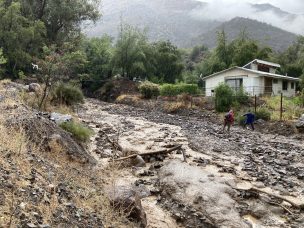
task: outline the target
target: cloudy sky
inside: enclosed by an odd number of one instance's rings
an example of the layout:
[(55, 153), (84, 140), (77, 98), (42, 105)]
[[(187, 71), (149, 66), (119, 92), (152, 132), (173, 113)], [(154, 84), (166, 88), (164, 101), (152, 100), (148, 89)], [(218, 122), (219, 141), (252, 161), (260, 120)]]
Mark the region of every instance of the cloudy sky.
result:
[(211, 2), (209, 3), (216, 2), (222, 2), (226, 4), (238, 4), (246, 2), (255, 3), (269, 3), (282, 9), (283, 10), (288, 11), (292, 13), (304, 14), (304, 0), (249, 0), (245, 1), (241, 0), (220, 0), (222, 1), (214, 0), (199, 0), (205, 2)]
[[(299, 34), (304, 35), (304, 0), (239, 0), (198, 0), (200, 1), (209, 3), (206, 9), (193, 11), (193, 16), (198, 17), (203, 19), (207, 19), (225, 21), (229, 20), (237, 16), (258, 20), (264, 22), (291, 32)], [(280, 8), (282, 10), (297, 15), (292, 20), (288, 17), (283, 17), (276, 14), (272, 11), (257, 12), (249, 3), (258, 4), (264, 3), (268, 3)]]

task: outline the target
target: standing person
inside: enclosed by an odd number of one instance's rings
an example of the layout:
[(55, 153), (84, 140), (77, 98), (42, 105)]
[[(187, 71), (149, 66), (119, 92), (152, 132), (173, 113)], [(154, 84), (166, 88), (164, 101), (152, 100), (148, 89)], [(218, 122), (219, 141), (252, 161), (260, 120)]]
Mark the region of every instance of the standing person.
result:
[(234, 114), (232, 108), (225, 116), (224, 123), (223, 132), (225, 131), (226, 125), (229, 133), (230, 132), (230, 128), (234, 121)]
[(254, 123), (255, 119), (255, 115), (249, 110), (250, 111), (242, 116), (245, 116), (246, 118), (244, 126), (245, 127), (248, 125), (250, 125), (253, 131), (255, 130)]

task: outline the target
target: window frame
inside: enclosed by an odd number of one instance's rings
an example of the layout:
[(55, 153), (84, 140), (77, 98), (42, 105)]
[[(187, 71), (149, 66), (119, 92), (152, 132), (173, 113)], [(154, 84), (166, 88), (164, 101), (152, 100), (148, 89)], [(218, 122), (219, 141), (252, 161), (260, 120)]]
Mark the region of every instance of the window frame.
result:
[[(288, 84), (289, 84), (288, 80), (282, 80), (282, 89), (283, 91), (287, 91), (288, 89)], [(284, 84), (285, 83), (287, 84)]]

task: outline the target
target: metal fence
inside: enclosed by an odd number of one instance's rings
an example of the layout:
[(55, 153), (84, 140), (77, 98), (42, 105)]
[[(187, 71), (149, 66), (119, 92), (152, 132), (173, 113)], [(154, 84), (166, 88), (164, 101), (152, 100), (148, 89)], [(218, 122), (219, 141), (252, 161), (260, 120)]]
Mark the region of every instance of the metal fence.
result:
[[(232, 90), (236, 92), (236, 93), (242, 89), (247, 95), (252, 96), (256, 96), (254, 95), (260, 96), (264, 95), (265, 96), (277, 96), (281, 94), (281, 93), (291, 95), (292, 91), (288, 90), (284, 90), (282, 89), (280, 90), (276, 88), (275, 90), (273, 87), (274, 86), (249, 86), (245, 87), (231, 87)], [(203, 94), (207, 96), (214, 96), (216, 87), (212, 87), (206, 88), (205, 87), (201, 90), (203, 90)]]

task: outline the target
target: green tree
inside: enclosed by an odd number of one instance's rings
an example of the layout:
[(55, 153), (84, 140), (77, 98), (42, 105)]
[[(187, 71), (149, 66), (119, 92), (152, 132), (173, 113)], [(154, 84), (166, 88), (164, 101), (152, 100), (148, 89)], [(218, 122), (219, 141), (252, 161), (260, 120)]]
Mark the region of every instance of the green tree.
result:
[(216, 49), (212, 52), (207, 55), (206, 56), (201, 63), (197, 64), (196, 71), (203, 76), (207, 76), (212, 74), (223, 70), (233, 66), (243, 66), (254, 59), (258, 58), (268, 60), (272, 51), (269, 47), (259, 47), (258, 43), (254, 40), (250, 39), (245, 30), (240, 33), (238, 38), (229, 43), (227, 41), (226, 35), (224, 31), (218, 32), (218, 43)]
[(230, 43), (230, 49), (232, 53), (232, 65), (239, 66), (243, 66), (254, 59), (261, 59), (265, 60), (269, 59), (269, 56), (272, 51), (271, 48), (267, 47), (259, 47), (258, 42), (254, 40), (250, 39), (246, 32), (246, 30), (243, 30), (239, 35), (237, 39), (236, 39)]
[(4, 57), (2, 48), (0, 48), (0, 65), (7, 63), (6, 62), (6, 58)]
[(79, 84), (83, 72), (84, 73), (87, 62), (86, 54), (80, 50), (74, 51), (69, 50), (69, 46), (67, 44), (66, 49), (59, 49), (54, 45), (49, 47), (45, 46), (43, 49), (43, 57), (37, 61), (38, 67), (38, 79), (44, 84), (44, 88), (42, 97), (39, 106), (40, 110), (42, 108), (45, 102), (50, 91), (52, 91), (55, 85), (57, 85), (62, 82), (66, 83), (70, 83)]
[(38, 68), (39, 66), (38, 73), (38, 79), (44, 84), (44, 88), (43, 93), (41, 99), (39, 103), (39, 109), (41, 110), (43, 107), (50, 91), (53, 89), (54, 85), (55, 85), (62, 80), (67, 79), (68, 66), (67, 66), (63, 60), (63, 56), (57, 52), (56, 53), (56, 48), (57, 47), (53, 46), (49, 48), (48, 47), (44, 47), (43, 51), (45, 56), (44, 57), (44, 58), (39, 60), (38, 63)]
[(113, 57), (113, 51), (112, 40), (109, 36), (105, 36), (100, 38), (95, 38), (89, 39), (84, 41), (83, 48), (87, 56), (87, 63), (86, 68), (87, 78), (83, 81), (83, 85), (90, 90), (94, 91), (104, 84), (105, 80), (109, 79), (112, 75), (112, 67), (113, 67), (111, 62)]
[(5, 64), (6, 63), (6, 59), (3, 55), (3, 51), (1, 47), (0, 49), (0, 77), (2, 75), (3, 71), (1, 67), (1, 65)]
[(81, 37), (81, 27), (83, 22), (92, 21), (96, 21), (100, 17), (99, 8), (99, 0), (32, 0), (22, 0), (22, 11), (24, 15), (28, 18), (32, 18), (33, 22), (37, 20), (44, 22), (47, 32), (47, 37), (50, 45), (54, 43), (60, 46), (62, 43)]
[(30, 20), (22, 15), (21, 10), (21, 6), (20, 2), (16, 1), (6, 1), (0, 0), (0, 46), (3, 48), (3, 52), (7, 59), (6, 70), (8, 74), (13, 74), (16, 78), (20, 70), (24, 71), (29, 70), (30, 66), (30, 62), (32, 61), (32, 56), (38, 56), (44, 43), (45, 29), (44, 23), (38, 20), (34, 21)]
[(281, 64), (281, 66), (280, 73), (285, 74), (287, 74), (294, 77), (300, 77), (302, 74), (304, 77), (304, 37), (300, 36), (296, 42), (288, 48), (285, 52), (281, 53), (278, 54), (275, 59)]
[(122, 25), (119, 37), (115, 46), (115, 49), (113, 57), (113, 63), (115, 67), (121, 75), (130, 79), (134, 77), (139, 76), (146, 73), (145, 63), (146, 61), (146, 55), (144, 51), (147, 45), (148, 45), (147, 40), (145, 33), (136, 28), (129, 25)]
[(184, 66), (182, 62), (181, 56), (180, 52), (177, 47), (172, 44), (171, 42), (167, 41), (162, 41), (153, 44), (153, 48), (155, 51), (154, 57), (155, 59), (155, 73), (154, 75), (159, 79), (163, 79), (164, 82), (169, 83), (173, 83), (177, 80), (181, 80), (182, 78), (182, 73)]
[(224, 30), (221, 31), (217, 33), (217, 46), (215, 50), (215, 54), (220, 62), (224, 63), (223, 66), (225, 65), (225, 68), (230, 66), (232, 61), (231, 54), (230, 45), (228, 45), (226, 34)]
[(234, 100), (234, 91), (227, 85), (223, 83), (221, 84), (215, 88), (215, 107), (218, 112), (226, 112), (230, 109), (232, 104)]

